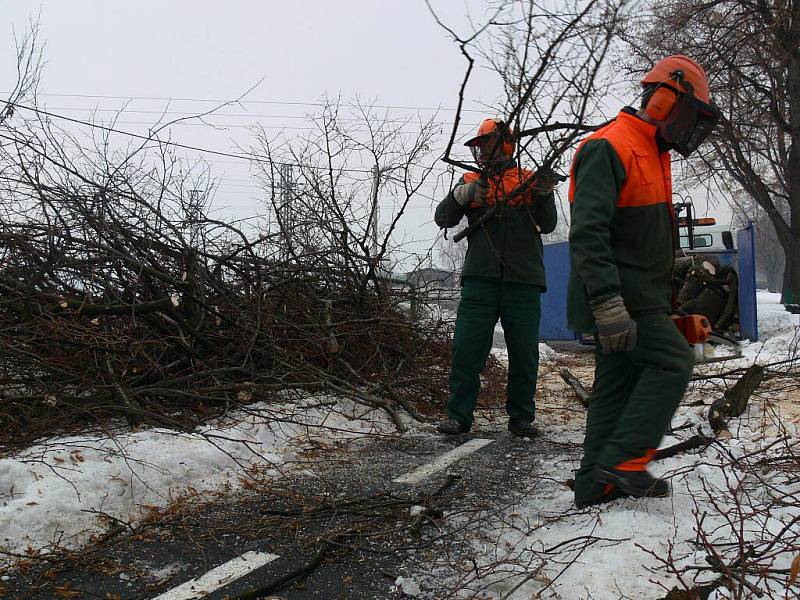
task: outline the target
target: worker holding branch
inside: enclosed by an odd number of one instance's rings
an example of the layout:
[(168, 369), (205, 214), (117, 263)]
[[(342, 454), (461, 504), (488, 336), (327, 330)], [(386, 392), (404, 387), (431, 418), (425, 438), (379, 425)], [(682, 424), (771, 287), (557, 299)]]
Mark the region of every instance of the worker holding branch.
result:
[(492, 346), (494, 329), (499, 318), (502, 324), (508, 351), (507, 412), (509, 416), (508, 429), (514, 436), (529, 437), (534, 435), (534, 398), (537, 379), (539, 354), (540, 296), (546, 288), (541, 235), (553, 232), (557, 219), (553, 190), (557, 180), (551, 175), (537, 174), (520, 167), (514, 159), (515, 138), (509, 127), (500, 119), (486, 119), (480, 125), (476, 136), (467, 142), (482, 173), (467, 172), (435, 210), (435, 222), (442, 228), (454, 227), (466, 216), (470, 225), (467, 230), (468, 247), (461, 277), (462, 290), (454, 333), (451, 372), (449, 377), (450, 393), (446, 418), (437, 428), (441, 434), (454, 435), (470, 431), (480, 383), (480, 376)]

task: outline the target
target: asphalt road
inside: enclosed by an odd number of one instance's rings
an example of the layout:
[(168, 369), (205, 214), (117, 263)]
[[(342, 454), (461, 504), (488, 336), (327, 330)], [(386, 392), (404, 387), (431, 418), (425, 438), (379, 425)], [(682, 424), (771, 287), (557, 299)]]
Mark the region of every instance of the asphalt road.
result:
[[(348, 447), (311, 457), (302, 471), (273, 482), (258, 483), (249, 493), (176, 507), (171, 513), (159, 516), (135, 532), (123, 532), (61, 563), (37, 565), (5, 582), (4, 598), (27, 600), (50, 598), (91, 598), (135, 600), (150, 600), (247, 552), (271, 553), (279, 557), (203, 597), (209, 600), (233, 598), (306, 568), (328, 539), (321, 562), (302, 576), (280, 586), (271, 594), (284, 600), (402, 598), (392, 590), (397, 577), (412, 574), (446, 555), (454, 563), (473, 552), (463, 529), (452, 531), (449, 519), (435, 517), (479, 509), (486, 511), (497, 510), (521, 495), (542, 470), (542, 461), (555, 452), (564, 453), (564, 447), (542, 438), (523, 440), (510, 437), (499, 425), (494, 431), (479, 431), (455, 438), (403, 437), (356, 442)], [(433, 461), (472, 439), (489, 439), (493, 441), (432, 475), (411, 484), (392, 481)], [(446, 585), (427, 582), (420, 597), (437, 597), (449, 591)], [(414, 511), (426, 501), (432, 509), (432, 520), (415, 519)], [(446, 482), (452, 483), (435, 499), (427, 497)]]

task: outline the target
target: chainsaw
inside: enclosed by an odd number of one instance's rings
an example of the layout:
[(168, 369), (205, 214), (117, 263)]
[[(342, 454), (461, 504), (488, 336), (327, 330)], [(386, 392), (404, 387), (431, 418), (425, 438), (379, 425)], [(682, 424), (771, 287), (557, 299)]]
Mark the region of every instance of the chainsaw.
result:
[(690, 345), (695, 349), (695, 364), (706, 364), (740, 358), (742, 354), (741, 346), (737, 341), (727, 336), (713, 332), (711, 325), (707, 317), (699, 314), (689, 314), (691, 315), (674, 316), (673, 319), (679, 330)]

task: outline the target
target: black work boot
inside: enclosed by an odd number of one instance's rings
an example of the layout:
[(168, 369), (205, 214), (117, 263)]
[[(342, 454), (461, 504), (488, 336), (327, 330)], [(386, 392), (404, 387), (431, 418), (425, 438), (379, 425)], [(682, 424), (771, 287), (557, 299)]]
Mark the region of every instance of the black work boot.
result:
[(445, 435), (457, 435), (470, 432), (470, 426), (466, 425), (455, 419), (448, 419), (439, 423), (437, 427), (437, 431)]
[(514, 436), (531, 438), (536, 436), (540, 433), (538, 428), (534, 427), (531, 422), (517, 419), (511, 419), (508, 424), (508, 431)]
[(611, 490), (603, 495), (595, 498), (580, 501), (576, 500), (575, 505), (578, 510), (592, 506), (601, 505), (617, 499), (630, 497), (628, 493), (622, 492), (619, 488), (611, 486), (606, 486), (611, 488)]
[(646, 470), (638, 471), (629, 471), (606, 467), (598, 467), (594, 472), (594, 479), (600, 483), (613, 485), (621, 491), (633, 497), (660, 498), (670, 496), (670, 487), (667, 481), (653, 477)]

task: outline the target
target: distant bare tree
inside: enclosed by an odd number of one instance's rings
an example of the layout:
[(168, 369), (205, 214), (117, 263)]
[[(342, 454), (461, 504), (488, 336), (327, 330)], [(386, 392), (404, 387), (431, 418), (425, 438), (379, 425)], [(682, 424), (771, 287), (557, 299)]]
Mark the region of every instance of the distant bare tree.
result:
[[(757, 272), (765, 276), (768, 289), (772, 293), (781, 292), (785, 265), (785, 254), (775, 231), (772, 221), (762, 207), (757, 204), (749, 195), (742, 191), (732, 196), (732, 202), (734, 209), (734, 224), (739, 227), (746, 227), (751, 221), (755, 229), (756, 252), (755, 256)], [(783, 214), (783, 219), (789, 219), (788, 214)], [(784, 205), (783, 212), (788, 213)]]
[(436, 162), (431, 149), (437, 130), (433, 117), (427, 120), (399, 118), (360, 101), (349, 107), (338, 100), (325, 100), (319, 113), (312, 116), (314, 130), (300, 139), (271, 138), (262, 128), (255, 131), (256, 142), (252, 150), (254, 170), (266, 192), (266, 199), (276, 227), (283, 237), (284, 248), (299, 265), (313, 261), (317, 266), (325, 263), (341, 277), (350, 280), (363, 295), (369, 287), (377, 291), (394, 269), (394, 261), (404, 253), (399, 226), (409, 206), (431, 174)]
[(637, 56), (637, 68), (646, 68), (655, 60), (669, 54), (682, 53), (697, 59), (709, 73), (712, 99), (722, 111), (722, 121), (702, 152), (692, 162), (698, 181), (710, 181), (734, 194), (737, 188), (745, 191), (771, 222), (786, 259), (783, 295), (786, 302), (800, 301), (800, 50), (800, 3), (763, 0), (671, 0), (654, 4), (650, 18), (640, 21), (641, 27), (629, 31), (632, 52)]
[(39, 27), (38, 20), (31, 20), (28, 29), (18, 38), (15, 34), (16, 50), (17, 79), (15, 84), (0, 108), (0, 127), (9, 118), (13, 116), (15, 111), (14, 104), (35, 98), (41, 75), (43, 63), (42, 53), (43, 49), (39, 39)]
[[(302, 178), (282, 227), (272, 231), (265, 223), (237, 223), (211, 217), (206, 207), (216, 181), (207, 165), (183, 162), (174, 145), (159, 138), (157, 125), (145, 137), (122, 133), (100, 123), (67, 121), (37, 107), (34, 97), (25, 103), (16, 101), (0, 127), (0, 355), (0, 451), (70, 428), (124, 423), (192, 430), (200, 421), (227, 412), (231, 405), (270, 399), (275, 392), (324, 390), (388, 412), (399, 429), (405, 428), (400, 409), (420, 419), (412, 401), (444, 397), (445, 382), (440, 365), (447, 362), (447, 331), (440, 322), (412, 320), (415, 298), (403, 287), (390, 288), (381, 266), (400, 217), (432, 166), (424, 159), (431, 130), (423, 125), (411, 136), (393, 129), (394, 121), (369, 118), (358, 128), (345, 127), (330, 108), (325, 114), (319, 134), (272, 163), (268, 150), (252, 156), (270, 190), (279, 188), (280, 164), (291, 161)], [(378, 229), (370, 216), (380, 205), (387, 215)], [(278, 193), (266, 198), (277, 207)]]
[(437, 243), (438, 259), (438, 263), (442, 269), (448, 270), (459, 273), (463, 267), (466, 256), (467, 247), (466, 244), (459, 244), (454, 242), (451, 236), (439, 238)]

